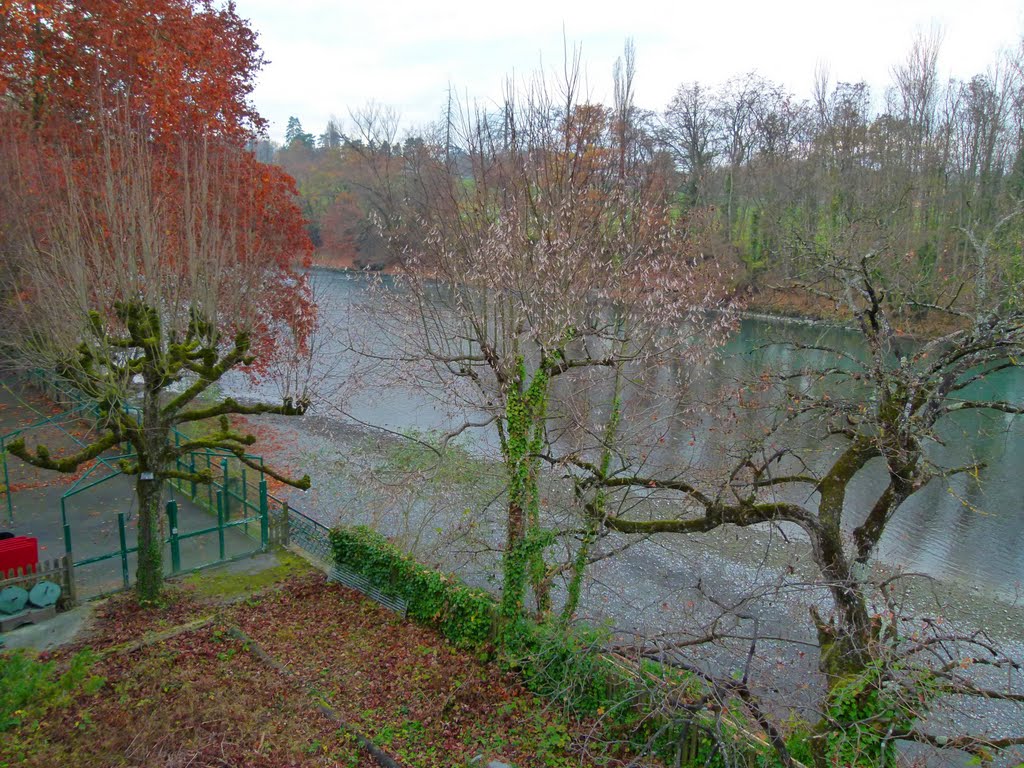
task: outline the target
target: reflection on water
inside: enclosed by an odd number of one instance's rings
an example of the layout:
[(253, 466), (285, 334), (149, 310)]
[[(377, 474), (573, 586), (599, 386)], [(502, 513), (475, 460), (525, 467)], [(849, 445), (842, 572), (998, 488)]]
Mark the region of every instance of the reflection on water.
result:
[[(903, 504), (881, 541), (879, 556), (885, 561), (945, 579), (955, 579), (1013, 598), (1024, 580), (1024, 420), (999, 413), (963, 411), (946, 421), (941, 435), (947, 447), (936, 449), (933, 460), (947, 467), (981, 462), (988, 466), (978, 478), (965, 474), (933, 483)], [(685, 399), (710, 402), (721, 388), (755, 376), (766, 367), (795, 369), (826, 360), (824, 353), (771, 344), (780, 341), (835, 347), (857, 355), (862, 347), (858, 334), (836, 328), (746, 318), (715, 359), (691, 371)], [(697, 417), (678, 415), (690, 402), (650, 402), (651, 395), (637, 392), (632, 411), (666, 426), (663, 453), (670, 452), (674, 462), (698, 462), (720, 454), (723, 422), (732, 419), (731, 429), (748, 417), (741, 411), (735, 414), (713, 411)], [(346, 410), (359, 420), (397, 430), (445, 429), (455, 422), (443, 398), (412, 389), (377, 392), (372, 376), (363, 382), (363, 391), (348, 402)], [(354, 274), (319, 270), (315, 273), (323, 299), (321, 310), (330, 325), (341, 330), (352, 324), (352, 308), (367, 298), (367, 280)], [(971, 397), (1024, 402), (1024, 371), (1002, 371), (970, 390)], [(851, 509), (868, 509), (879, 493), (885, 470), (877, 460), (852, 484), (847, 501)], [(465, 435), (482, 451), (494, 451), (494, 440), (489, 430)], [(804, 431), (786, 436), (795, 449), (815, 446), (819, 438)], [(323, 368), (334, 362), (345, 344), (328, 341), (321, 352)], [(344, 364), (330, 374), (337, 381), (343, 381), (350, 370)]]

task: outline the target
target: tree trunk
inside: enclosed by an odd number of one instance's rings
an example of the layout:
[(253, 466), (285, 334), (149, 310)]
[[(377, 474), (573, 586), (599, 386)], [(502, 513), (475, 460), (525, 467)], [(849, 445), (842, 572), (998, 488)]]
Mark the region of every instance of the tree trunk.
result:
[[(872, 628), (864, 596), (845, 551), (842, 524), (846, 490), (853, 478), (878, 452), (869, 441), (858, 439), (851, 444), (833, 465), (818, 487), (821, 496), (818, 515), (820, 527), (812, 539), (815, 560), (821, 570), (832, 596), (836, 608), (837, 626), (828, 632), (834, 636), (833, 646), (836, 650), (861, 662), (869, 656), (872, 639)], [(821, 622), (816, 619), (820, 638), (824, 630)], [(824, 667), (821, 672), (829, 674)]]
[[(833, 711), (837, 693), (841, 692), (843, 685), (866, 671), (875, 651), (875, 633), (862, 587), (843, 548), (844, 538), (841, 524), (846, 491), (852, 479), (877, 452), (871, 442), (856, 440), (838, 459), (818, 486), (821, 496), (818, 516), (821, 526), (812, 540), (815, 559), (827, 584), (836, 609), (836, 620), (826, 622), (812, 604), (810, 612), (817, 631), (819, 651), (819, 670), (825, 678), (827, 689), (823, 699), (823, 712)], [(811, 743), (815, 765), (823, 767), (834, 763), (827, 735), (843, 725), (826, 716), (821, 719)]]
[(507, 513), (507, 527), (503, 568), (502, 598), (500, 611), (505, 620), (514, 620), (520, 616), (525, 596), (526, 574), (525, 529), (525, 516), (519, 498), (512, 498), (509, 502)]
[(162, 556), (164, 529), (161, 505), (164, 482), (162, 453), (167, 443), (168, 426), (161, 417), (159, 376), (150, 360), (143, 373), (146, 383), (142, 407), (142, 434), (140, 442), (136, 446), (139, 474), (136, 485), (139, 508), (137, 578), (136, 590), (139, 603), (143, 605), (152, 605), (160, 600), (163, 578)]
[(137, 578), (136, 591), (140, 604), (149, 605), (156, 603), (160, 598), (163, 579), (162, 552), (163, 546), (163, 519), (161, 512), (163, 481), (158, 479), (144, 479), (141, 475), (135, 484), (139, 505)]
[(544, 590), (545, 567), (543, 557), (543, 543), (539, 526), (539, 455), (543, 440), (543, 421), (546, 410), (548, 374), (543, 365), (535, 372), (529, 386), (525, 386), (526, 374), (521, 357), (518, 362), (519, 369), (515, 387), (507, 394), (506, 411), (506, 438), (504, 458), (509, 476), (509, 492), (507, 527), (503, 568), (503, 593), (500, 612), (506, 621), (515, 621), (522, 613), (527, 583), (534, 587), (540, 613), (549, 602)]
[(567, 589), (566, 601), (562, 609), (559, 621), (563, 626), (567, 626), (574, 617), (579, 604), (583, 580), (587, 567), (591, 544), (597, 539), (597, 527), (594, 523), (590, 523), (580, 545), (572, 564), (571, 577)]

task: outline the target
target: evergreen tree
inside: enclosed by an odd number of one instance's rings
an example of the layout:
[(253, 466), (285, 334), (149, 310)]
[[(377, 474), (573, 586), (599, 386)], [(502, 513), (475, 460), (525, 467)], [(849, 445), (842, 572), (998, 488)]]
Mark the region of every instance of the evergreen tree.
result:
[(292, 115), (288, 120), (285, 136), (285, 142), (288, 147), (297, 142), (304, 144), (311, 148), (315, 148), (315, 141), (313, 135), (304, 131), (300, 119)]

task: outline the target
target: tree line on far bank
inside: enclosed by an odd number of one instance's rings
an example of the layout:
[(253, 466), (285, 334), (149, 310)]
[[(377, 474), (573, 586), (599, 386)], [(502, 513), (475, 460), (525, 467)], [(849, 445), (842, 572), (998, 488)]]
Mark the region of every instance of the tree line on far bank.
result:
[[(984, 304), (989, 293), (1016, 302), (1024, 278), (1022, 196), (1024, 192), (1024, 48), (999, 53), (985, 72), (944, 81), (940, 69), (941, 34), (919, 34), (903, 59), (892, 68), (892, 82), (881, 94), (865, 82), (835, 82), (825, 67), (813, 73), (813, 96), (799, 99), (789, 88), (752, 72), (715, 84), (686, 80), (660, 112), (631, 105), (624, 115), (616, 107), (584, 102), (598, 145), (610, 149), (629, 134), (627, 164), (646, 167), (670, 193), (680, 215), (700, 208), (711, 213), (713, 255), (734, 263), (736, 287), (750, 290), (754, 302), (819, 312), (824, 308), (813, 294), (778, 296), (771, 289), (804, 273), (811, 264), (851, 246), (851, 233), (871, 231), (851, 247), (857, 248), (884, 231), (890, 260), (897, 261), (907, 310), (919, 316), (931, 305), (969, 300)], [(400, 134), (398, 113), (378, 104), (353, 111), (347, 121), (332, 119), (318, 136), (304, 130), (299, 117), (290, 118), (283, 147), (263, 139), (256, 147), (261, 159), (278, 163), (296, 179), (319, 263), (376, 269), (397, 258), (381, 240), (373, 221), (392, 217), (402, 200), (416, 194), (410, 185), (425, 160), (440, 158), (468, 167), (469, 138), (452, 131), (447, 115), (434, 124)]]

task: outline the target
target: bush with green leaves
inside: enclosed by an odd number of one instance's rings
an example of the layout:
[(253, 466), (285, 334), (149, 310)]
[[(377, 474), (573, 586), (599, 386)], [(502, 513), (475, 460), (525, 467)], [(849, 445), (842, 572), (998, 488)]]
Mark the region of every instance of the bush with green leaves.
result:
[(448, 639), (462, 647), (482, 647), (492, 635), (496, 604), (488, 593), (468, 587), (456, 577), (426, 567), (392, 544), (380, 534), (366, 527), (358, 526), (350, 528), (335, 528), (330, 535), (332, 550), (336, 563), (364, 576), (386, 593), (406, 600), (410, 617), (434, 626)]

